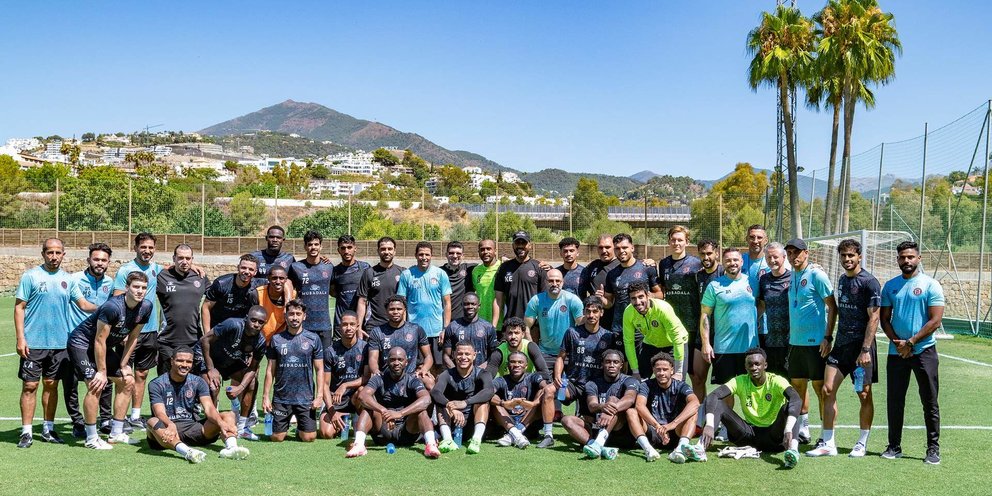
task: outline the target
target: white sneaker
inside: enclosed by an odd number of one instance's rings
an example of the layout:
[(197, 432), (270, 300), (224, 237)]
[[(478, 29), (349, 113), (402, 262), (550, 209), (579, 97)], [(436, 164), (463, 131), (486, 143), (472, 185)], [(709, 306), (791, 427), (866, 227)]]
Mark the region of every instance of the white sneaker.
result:
[(514, 445), (514, 441), (509, 433), (507, 433), (496, 441), (496, 444), (501, 447), (508, 447)]
[(99, 450), (109, 450), (113, 449), (113, 446), (105, 441), (101, 438), (98, 437), (93, 439), (87, 439), (85, 442), (84, 447)]
[(805, 452), (805, 455), (810, 457), (837, 456), (838, 452), (836, 446), (831, 444), (825, 443), (820, 443), (819, 445), (812, 449)]
[(865, 446), (862, 442), (857, 442), (849, 453), (849, 457), (856, 458), (860, 458), (865, 456), (867, 451)]
[(684, 464), (687, 460), (686, 456), (683, 454), (680, 448), (677, 448), (669, 454), (668, 459), (672, 462), (678, 464)]
[(520, 436), (520, 438), (516, 440), (513, 444), (513, 445), (519, 449), (525, 449), (531, 445), (530, 441), (524, 436)]
[(661, 457), (660, 453), (653, 448), (645, 452), (645, 460), (648, 462), (653, 462), (657, 460)]
[(233, 446), (235, 447), (226, 448), (222, 449), (219, 453), (220, 458), (239, 460), (247, 459), (250, 453), (248, 448), (240, 446)]
[(137, 445), (139, 442), (136, 440), (130, 438), (128, 434), (122, 432), (118, 434), (109, 436), (107, 441), (111, 444), (118, 444)]
[(191, 463), (196, 464), (203, 462), (206, 458), (206, 453), (202, 451), (195, 449), (191, 449), (187, 453), (184, 458)]

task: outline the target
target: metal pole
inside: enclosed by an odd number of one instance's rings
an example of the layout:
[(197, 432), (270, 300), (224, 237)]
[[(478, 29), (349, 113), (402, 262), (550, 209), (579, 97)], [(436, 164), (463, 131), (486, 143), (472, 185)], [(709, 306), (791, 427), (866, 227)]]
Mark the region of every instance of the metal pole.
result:
[(574, 199), (574, 195), (569, 197), (569, 232), (570, 236), (574, 236), (573, 225), (573, 213), (572, 206)]
[(722, 249), (724, 248), (723, 233), (723, 202), (722, 193), (718, 197), (719, 207), (718, 212), (719, 220), (718, 224), (719, 232), (718, 236), (720, 248)]
[(277, 183), (275, 186), (274, 210), (275, 208), (275, 223), (279, 225), (279, 215), (278, 196), (279, 186)]
[(873, 210), (873, 229), (878, 230), (878, 217), (880, 216), (881, 200), (881, 186), (884, 155), (884, 143), (882, 143), (881, 147), (879, 163), (879, 172), (877, 181), (876, 200), (876, 209)]
[(349, 188), (348, 193), (348, 204), (347, 208), (348, 218), (348, 234), (351, 235), (352, 233), (352, 189)]
[(978, 319), (981, 314), (982, 296), (981, 290), (983, 277), (983, 266), (986, 240), (987, 224), (988, 198), (989, 178), (989, 163), (992, 158), (990, 155), (990, 127), (992, 127), (992, 99), (987, 102), (986, 127), (985, 164), (984, 176), (982, 218), (982, 227), (980, 239), (978, 275), (976, 295), (976, 335), (980, 331)]
[[(425, 202), (426, 188), (422, 188), (422, 200), (420, 206), (421, 210), (425, 210)], [(421, 238), (422, 240), (426, 239), (425, 226), (425, 222), (424, 217), (425, 216), (421, 215), (422, 223), (422, 234)]]
[(499, 183), (497, 182), (495, 189), (495, 226), (494, 239), (497, 249), (497, 256), (498, 254), (499, 232), (499, 188), (498, 190)]
[(200, 229), (201, 233), (201, 255), (205, 250), (205, 243), (204, 239), (205, 235), (205, 183), (201, 183), (201, 224)]
[(132, 186), (133, 180), (129, 178), (128, 183), (128, 236), (130, 237), (131, 233), (133, 232), (132, 227), (133, 227), (132, 220)]
[(60, 229), (60, 221), (59, 217), (60, 211), (60, 178), (56, 177), (55, 200), (55, 223), (56, 237), (58, 237)]
[(809, 228), (809, 232), (808, 237), (813, 237), (813, 217), (815, 196), (815, 192), (816, 184), (815, 180), (816, 170), (814, 169), (812, 173), (812, 184), (810, 202)]
[(922, 249), (923, 242), (922, 238), (924, 225), (925, 199), (926, 179), (927, 143), (928, 145), (928, 123), (925, 123), (925, 129), (923, 151), (922, 176), (921, 191), (920, 227), (918, 234), (918, 240), (920, 243)]
[(647, 194), (645, 194), (644, 201), (644, 243), (646, 247), (648, 244), (648, 199)]

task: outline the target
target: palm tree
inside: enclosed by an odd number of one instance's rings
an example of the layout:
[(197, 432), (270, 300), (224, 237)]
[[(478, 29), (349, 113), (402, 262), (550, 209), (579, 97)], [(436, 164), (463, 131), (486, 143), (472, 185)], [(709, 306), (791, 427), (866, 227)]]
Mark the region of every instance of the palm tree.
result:
[(813, 17), (819, 25), (820, 39), (818, 53), (822, 64), (839, 77), (844, 126), (844, 141), (839, 202), (839, 223), (836, 230), (843, 232), (849, 228), (849, 206), (851, 174), (850, 168), (851, 140), (855, 110), (862, 88), (868, 84), (886, 84), (895, 78), (895, 57), (902, 49), (894, 23), (894, 16), (881, 10), (876, 0), (828, 0), (827, 5)]
[(787, 153), (791, 231), (793, 237), (802, 237), (802, 231), (798, 185), (798, 168), (795, 146), (794, 118), (790, 103), (790, 92), (794, 91), (795, 84), (804, 80), (812, 64), (815, 38), (812, 21), (802, 15), (797, 8), (779, 5), (773, 13), (763, 12), (760, 24), (749, 33), (747, 39), (747, 49), (752, 58), (748, 71), (748, 82), (753, 90), (764, 85), (778, 88), (784, 123)]

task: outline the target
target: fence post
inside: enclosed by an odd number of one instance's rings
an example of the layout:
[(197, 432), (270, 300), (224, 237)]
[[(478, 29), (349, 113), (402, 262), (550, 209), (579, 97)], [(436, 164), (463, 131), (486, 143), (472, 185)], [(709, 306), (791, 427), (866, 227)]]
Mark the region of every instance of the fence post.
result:
[(980, 238), (979, 257), (978, 275), (976, 295), (976, 316), (975, 333), (977, 336), (980, 332), (980, 327), (982, 296), (981, 290), (983, 278), (983, 266), (985, 249), (987, 226), (988, 195), (989, 181), (989, 163), (992, 158), (990, 155), (990, 126), (992, 126), (992, 99), (987, 102), (986, 125), (985, 162), (983, 193), (982, 222), (982, 229)]
[(204, 239), (205, 235), (205, 183), (201, 183), (201, 224), (200, 228), (201, 240), (201, 255), (205, 250), (205, 243)]
[(275, 208), (275, 224), (280, 224), (279, 217), (279, 211), (278, 198), (279, 186), (277, 183), (275, 186), (274, 210)]
[(876, 197), (876, 207), (873, 211), (873, 230), (878, 230), (878, 218), (880, 217), (881, 201), (881, 185), (883, 169), (884, 151), (884, 141), (881, 145), (879, 164), (879, 170), (877, 182)]
[(924, 225), (925, 199), (926, 179), (927, 146), (928, 144), (928, 123), (925, 123), (925, 128), (923, 150), (922, 177), (921, 190), (920, 228), (917, 235), (922, 249), (923, 246), (923, 238), (922, 240)]
[(56, 236), (58, 236), (60, 229), (60, 221), (59, 217), (60, 211), (60, 178), (56, 177), (55, 200), (55, 224)]
[(133, 179), (129, 178), (128, 183), (128, 237), (130, 238), (133, 226), (132, 221), (132, 191)]
[(809, 231), (808, 237), (813, 237), (813, 217), (815, 196), (815, 192), (816, 182), (815, 183), (816, 170), (814, 169), (812, 173), (812, 181), (810, 205), (809, 227)]
[(647, 193), (645, 193), (644, 202), (644, 243), (646, 247), (648, 244), (648, 198)]

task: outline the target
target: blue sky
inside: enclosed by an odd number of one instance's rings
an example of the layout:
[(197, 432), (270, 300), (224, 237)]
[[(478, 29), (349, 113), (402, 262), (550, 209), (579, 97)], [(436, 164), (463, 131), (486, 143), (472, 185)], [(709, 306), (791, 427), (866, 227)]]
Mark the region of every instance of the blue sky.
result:
[[(284, 2), (153, 2), (21, 2), (4, 6), (6, 20), (0, 42), (5, 75), (0, 78), (0, 139), (25, 136), (135, 130), (161, 122), (166, 129), (194, 130), (289, 99), (321, 103), (342, 112), (420, 134), (447, 148), (469, 150), (527, 172), (549, 167), (627, 175), (643, 170), (709, 179), (726, 175), (739, 160), (770, 168), (775, 160), (775, 94), (770, 88), (752, 92), (746, 84), (745, 36), (773, 1), (662, 2)], [(883, 8), (893, 11), (904, 47), (895, 82), (877, 91), (878, 108), (858, 115), (853, 151), (922, 134), (923, 123), (945, 124), (992, 97), (987, 20), (992, 17), (990, 2), (882, 1)], [(802, 110), (798, 115), (800, 164), (809, 169), (826, 165), (831, 116)], [(800, 6), (809, 15), (822, 4), (801, 0)]]

